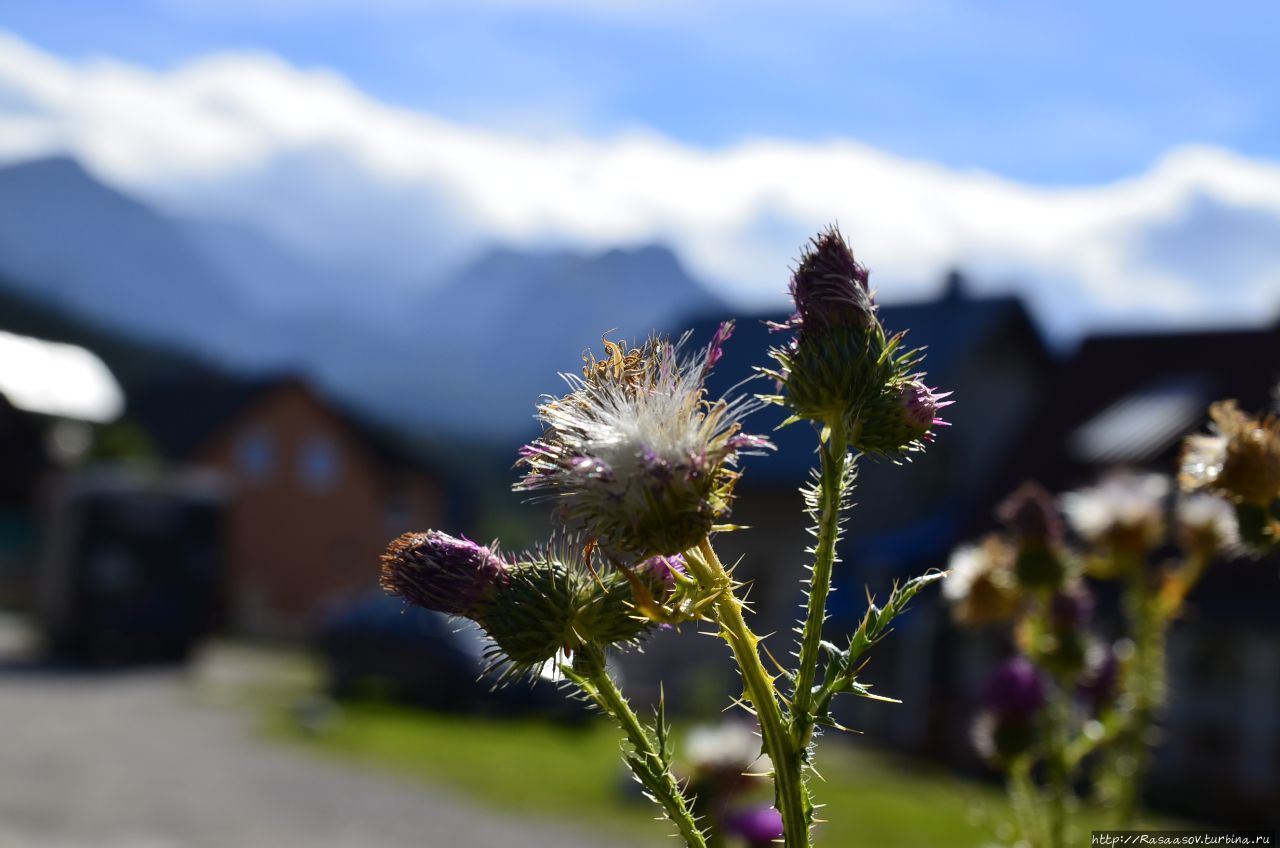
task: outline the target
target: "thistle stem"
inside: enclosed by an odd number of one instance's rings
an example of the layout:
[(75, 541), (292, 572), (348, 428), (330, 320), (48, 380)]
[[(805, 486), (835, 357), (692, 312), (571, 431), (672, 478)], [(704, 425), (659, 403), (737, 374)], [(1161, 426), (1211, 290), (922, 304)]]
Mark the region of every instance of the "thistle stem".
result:
[(626, 758), (637, 778), (653, 798), (663, 809), (668, 819), (675, 824), (687, 848), (707, 848), (706, 838), (696, 822), (688, 801), (670, 769), (668, 755), (645, 728), (606, 669), (603, 651), (595, 646), (585, 646), (579, 650), (580, 656), (573, 666), (563, 665), (562, 670), (600, 709), (612, 717), (623, 730), (632, 749), (632, 756)]
[(1067, 730), (1068, 714), (1068, 696), (1060, 685), (1055, 685), (1046, 713), (1046, 770), (1048, 801), (1048, 844), (1052, 848), (1065, 848), (1067, 841), (1068, 812), (1072, 789), (1065, 748), (1066, 744), (1064, 736)]
[(812, 809), (802, 775), (802, 750), (797, 747), (787, 728), (773, 679), (766, 671), (757, 648), (760, 639), (750, 629), (743, 618), (742, 603), (733, 592), (733, 583), (708, 540), (703, 539), (693, 556), (686, 555), (686, 563), (703, 588), (715, 595), (713, 607), (724, 639), (732, 650), (742, 675), (746, 696), (754, 710), (759, 724), (765, 750), (773, 764), (776, 804), (783, 821), (785, 848), (810, 848), (809, 825)]
[(1127, 591), (1134, 646), (1134, 677), (1132, 719), (1122, 742), (1122, 759), (1127, 761), (1128, 769), (1120, 782), (1121, 790), (1116, 809), (1116, 821), (1119, 826), (1128, 827), (1132, 824), (1138, 808), (1148, 763), (1147, 733), (1162, 698), (1163, 684), (1163, 625), (1157, 618), (1154, 600), (1147, 582), (1148, 576), (1144, 568), (1131, 569)]
[(1008, 783), (1008, 792), (1019, 829), (1026, 843), (1032, 846), (1044, 846), (1047, 841), (1045, 834), (1046, 830), (1039, 809), (1040, 804), (1037, 790), (1031, 776), (1031, 762), (1029, 757), (1023, 756), (1011, 763), (1007, 771)]
[(821, 464), (818, 499), (815, 559), (812, 571), (793, 694), (791, 728), (797, 746), (802, 752), (807, 748), (816, 722), (812, 707), (823, 626), (826, 619), (826, 604), (830, 589), (839, 533), (840, 516), (845, 494), (843, 490), (848, 454), (846, 432), (842, 418), (830, 423), (830, 438), (820, 446)]

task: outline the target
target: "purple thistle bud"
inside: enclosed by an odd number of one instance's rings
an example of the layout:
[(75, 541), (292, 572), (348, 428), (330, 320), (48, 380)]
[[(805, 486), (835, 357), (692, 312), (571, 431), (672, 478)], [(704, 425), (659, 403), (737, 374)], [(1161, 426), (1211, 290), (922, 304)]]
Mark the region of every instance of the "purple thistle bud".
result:
[(724, 816), (722, 822), (723, 832), (740, 837), (752, 848), (765, 848), (782, 837), (784, 830), (781, 814), (772, 806), (760, 806), (733, 811)]
[(1038, 483), (1027, 481), (997, 507), (997, 516), (1019, 540), (1048, 543), (1059, 543), (1063, 534), (1063, 524), (1052, 495)]
[(1114, 701), (1119, 690), (1120, 665), (1114, 650), (1106, 649), (1102, 655), (1086, 672), (1077, 685), (1077, 692), (1082, 701), (1095, 713), (1099, 712)]
[(987, 707), (998, 720), (1005, 722), (1017, 722), (1029, 720), (1036, 715), (1045, 703), (1045, 690), (1043, 681), (1037, 669), (1027, 658), (1018, 656), (1009, 660), (996, 670), (987, 681), (984, 697)]
[(952, 392), (939, 393), (925, 384), (922, 378), (917, 376), (902, 386), (900, 400), (903, 418), (909, 432), (916, 433), (915, 438), (932, 441), (934, 437), (933, 428), (940, 426), (951, 426), (938, 416), (939, 411), (955, 402), (945, 400)]
[(797, 311), (791, 323), (806, 332), (842, 326), (867, 327), (876, 321), (874, 300), (869, 288), (869, 272), (856, 261), (850, 248), (837, 228), (833, 226), (811, 240), (803, 252), (798, 266), (792, 276), (790, 289)]
[(1073, 632), (1085, 626), (1092, 615), (1094, 604), (1092, 596), (1082, 583), (1059, 591), (1054, 594), (1050, 602), (1050, 616), (1054, 629), (1060, 632)]
[(638, 573), (651, 578), (662, 585), (667, 591), (674, 590), (676, 583), (676, 574), (682, 575), (686, 574), (685, 562), (682, 555), (677, 554), (670, 556), (654, 556), (641, 563), (637, 569)]
[(407, 533), (394, 540), (381, 557), (381, 585), (386, 592), (403, 597), (406, 601), (428, 609), (452, 615), (474, 617), (485, 599), (509, 581), (508, 565), (494, 552), (469, 540), (432, 530), (424, 533)]

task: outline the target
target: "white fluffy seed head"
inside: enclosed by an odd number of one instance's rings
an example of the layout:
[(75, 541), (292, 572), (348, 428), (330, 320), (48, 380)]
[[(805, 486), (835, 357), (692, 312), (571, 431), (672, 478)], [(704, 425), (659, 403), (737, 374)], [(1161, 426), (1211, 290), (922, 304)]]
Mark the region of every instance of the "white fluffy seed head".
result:
[(562, 398), (546, 398), (537, 410), (545, 429), (542, 437), (521, 452), (527, 472), (516, 488), (559, 498), (565, 518), (605, 544), (637, 554), (675, 554), (696, 544), (727, 509), (736, 475), (732, 470), (739, 453), (770, 446), (766, 439), (738, 434), (742, 418), (761, 404), (752, 397), (707, 401), (703, 382), (728, 332), (722, 330), (713, 344), (695, 356), (682, 356), (680, 345), (655, 337), (630, 352), (615, 343), (606, 343), (610, 356), (602, 361), (590, 358), (582, 376), (564, 375), (571, 391)]

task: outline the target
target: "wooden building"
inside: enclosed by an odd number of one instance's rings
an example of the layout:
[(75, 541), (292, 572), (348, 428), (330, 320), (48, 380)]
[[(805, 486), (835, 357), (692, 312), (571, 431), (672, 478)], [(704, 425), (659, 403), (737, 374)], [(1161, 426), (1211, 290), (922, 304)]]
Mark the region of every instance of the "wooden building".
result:
[(135, 399), (131, 411), (166, 459), (219, 471), (229, 487), (226, 552), (229, 574), (228, 600), (232, 625), (243, 632), (286, 637), (305, 634), (325, 610), (377, 585), (378, 556), (390, 538), (405, 531), (443, 524), (449, 509), (442, 476), (392, 437), (361, 422), (295, 378), (245, 382), (224, 380), (186, 381), (152, 390)]

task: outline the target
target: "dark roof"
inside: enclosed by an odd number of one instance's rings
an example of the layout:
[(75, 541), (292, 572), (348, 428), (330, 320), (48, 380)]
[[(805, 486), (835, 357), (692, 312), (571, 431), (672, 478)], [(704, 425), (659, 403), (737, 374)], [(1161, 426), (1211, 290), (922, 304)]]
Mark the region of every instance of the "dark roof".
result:
[(311, 396), (369, 451), (375, 462), (385, 470), (415, 470), (439, 476), (434, 465), (406, 439), (327, 398), (303, 380), (290, 376), (242, 379), (224, 375), (206, 375), (155, 385), (130, 400), (129, 414), (147, 433), (163, 456), (172, 460), (187, 460), (220, 431), (254, 403), (271, 392), (293, 387)]
[[(1095, 473), (1102, 454), (1081, 449), (1081, 441), (1128, 406), (1143, 415), (1159, 410), (1153, 405), (1160, 396), (1167, 400), (1179, 389), (1186, 398), (1193, 394), (1205, 404), (1216, 399), (1235, 398), (1245, 410), (1259, 411), (1270, 406), (1272, 388), (1280, 375), (1280, 328), (1229, 330), (1095, 335), (1086, 339), (1074, 354), (1059, 365), (1037, 411), (1014, 446), (995, 484), (1008, 491), (1025, 479), (1037, 479), (1055, 491), (1077, 485)], [(1171, 415), (1181, 417), (1181, 407), (1170, 404), (1163, 410), (1164, 420), (1154, 425), (1145, 442), (1135, 441), (1123, 445), (1116, 439), (1114, 460), (1146, 464), (1169, 472), (1182, 434), (1202, 427), (1206, 419), (1203, 406), (1194, 418), (1169, 432)]]

